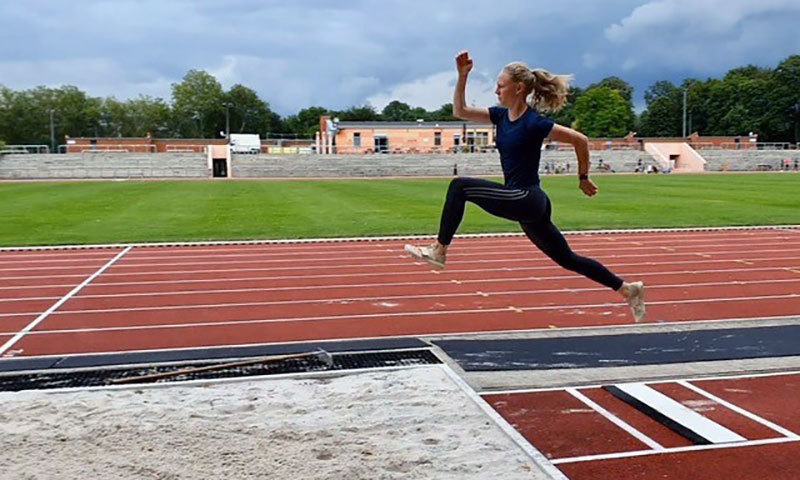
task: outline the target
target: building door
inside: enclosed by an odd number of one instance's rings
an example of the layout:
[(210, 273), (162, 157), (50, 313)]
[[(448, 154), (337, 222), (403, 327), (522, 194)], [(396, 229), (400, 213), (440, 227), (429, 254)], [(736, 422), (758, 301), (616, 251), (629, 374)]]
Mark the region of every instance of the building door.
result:
[(226, 159), (222, 158), (214, 158), (213, 161), (213, 177), (227, 177)]

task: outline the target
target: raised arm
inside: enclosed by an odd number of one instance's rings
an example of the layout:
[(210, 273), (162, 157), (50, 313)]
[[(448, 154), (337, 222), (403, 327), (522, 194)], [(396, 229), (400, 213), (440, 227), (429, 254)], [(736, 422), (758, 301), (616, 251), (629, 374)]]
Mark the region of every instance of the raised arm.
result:
[(590, 158), (587, 137), (583, 134), (570, 128), (564, 127), (555, 123), (548, 137), (552, 140), (572, 144), (576, 153), (578, 164), (578, 172), (580, 181), (579, 187), (588, 197), (597, 194), (598, 188), (588, 177), (589, 169), (589, 160)]
[(456, 62), (458, 73), (458, 78), (455, 88), (453, 102), (453, 115), (459, 119), (482, 123), (489, 123), (491, 121), (488, 108), (479, 108), (467, 106), (465, 96), (467, 77), (473, 66), (473, 61), (469, 57), (469, 53), (465, 50), (459, 53), (456, 58)]

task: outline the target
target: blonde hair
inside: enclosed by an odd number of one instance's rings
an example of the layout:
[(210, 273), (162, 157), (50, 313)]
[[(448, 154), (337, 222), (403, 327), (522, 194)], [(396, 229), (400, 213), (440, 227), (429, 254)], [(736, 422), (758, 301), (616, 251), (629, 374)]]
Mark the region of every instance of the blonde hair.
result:
[(531, 95), (530, 106), (541, 111), (557, 111), (565, 106), (569, 89), (569, 83), (574, 79), (573, 75), (561, 75), (553, 74), (543, 69), (532, 69), (522, 62), (512, 62), (504, 67), (504, 71), (508, 73), (512, 81), (523, 83), (526, 89), (526, 95)]

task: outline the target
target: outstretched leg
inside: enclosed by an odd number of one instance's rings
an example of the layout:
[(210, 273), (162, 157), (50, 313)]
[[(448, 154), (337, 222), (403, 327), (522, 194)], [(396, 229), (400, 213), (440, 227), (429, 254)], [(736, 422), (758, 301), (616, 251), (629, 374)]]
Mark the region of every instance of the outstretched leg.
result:
[(522, 229), (532, 242), (545, 254), (563, 268), (576, 272), (594, 281), (619, 292), (631, 307), (635, 320), (639, 322), (644, 319), (646, 312), (644, 301), (644, 286), (642, 282), (627, 283), (599, 262), (593, 259), (579, 255), (572, 251), (564, 237), (550, 219), (550, 207), (549, 199), (545, 214), (539, 222), (521, 222)]

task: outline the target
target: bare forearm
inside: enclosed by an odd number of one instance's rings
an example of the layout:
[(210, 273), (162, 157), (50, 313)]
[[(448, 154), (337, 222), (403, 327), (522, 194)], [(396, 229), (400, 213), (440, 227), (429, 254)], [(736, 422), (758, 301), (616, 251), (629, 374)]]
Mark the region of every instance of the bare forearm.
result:
[(590, 155), (588, 145), (588, 140), (584, 137), (575, 142), (574, 146), (577, 158), (578, 166), (578, 172), (579, 176), (588, 175), (590, 166)]
[(467, 75), (459, 75), (456, 84), (454, 92), (453, 101), (453, 116), (460, 117), (462, 114), (466, 105), (465, 92), (466, 89)]

